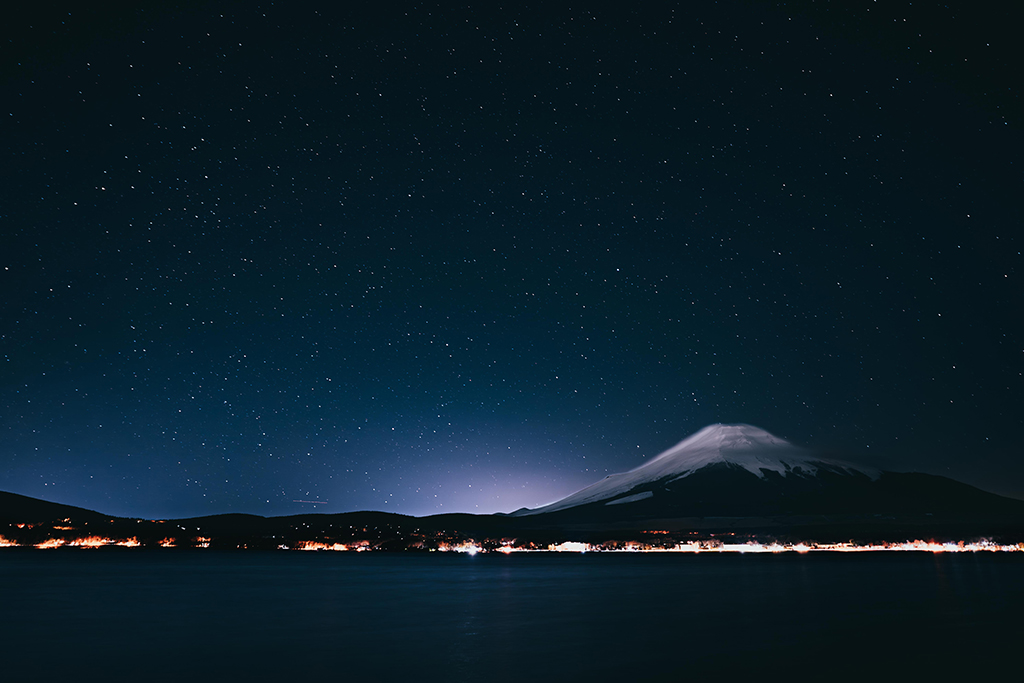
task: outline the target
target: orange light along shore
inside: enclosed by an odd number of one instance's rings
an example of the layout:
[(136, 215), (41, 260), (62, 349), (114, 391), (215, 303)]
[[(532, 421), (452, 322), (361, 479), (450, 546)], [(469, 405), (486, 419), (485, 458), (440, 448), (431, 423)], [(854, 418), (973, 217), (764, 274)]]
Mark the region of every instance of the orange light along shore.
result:
[[(515, 552), (572, 552), (655, 553), (783, 553), (794, 552), (802, 554), (814, 552), (904, 552), (957, 553), (970, 552), (1024, 552), (1024, 543), (1010, 544), (997, 544), (989, 541), (945, 543), (917, 540), (898, 543), (889, 543), (862, 545), (850, 543), (822, 544), (787, 544), (750, 542), (738, 544), (729, 544), (713, 542), (689, 542), (667, 547), (655, 547), (632, 543), (619, 547), (609, 548), (601, 545), (570, 541), (544, 548), (519, 548), (512, 545), (502, 545), (493, 551), (508, 554)], [(487, 552), (482, 546), (471, 542), (443, 549), (460, 552)]]
[[(917, 540), (904, 542), (861, 545), (850, 543), (822, 544), (787, 544), (750, 542), (737, 544), (728, 544), (717, 542), (698, 542), (682, 543), (668, 547), (655, 547), (632, 543), (619, 547), (607, 547), (602, 545), (570, 541), (541, 548), (531, 547), (519, 547), (512, 544), (504, 544), (488, 550), (488, 544), (469, 541), (456, 544), (441, 544), (432, 551), (462, 553), (470, 555), (489, 552), (508, 554), (515, 553), (557, 552), (648, 553), (731, 553), (750, 554), (795, 552), (802, 554), (814, 552), (921, 552), (944, 553), (983, 552), (1024, 552), (1024, 543), (1010, 544), (998, 544), (988, 541), (945, 543)], [(294, 549), (334, 551), (367, 550), (366, 546), (350, 547), (337, 543), (332, 545), (314, 542), (304, 542), (296, 545)]]
[(347, 551), (350, 549), (347, 545), (339, 543), (328, 544), (319, 542), (307, 541), (298, 544), (295, 549), (307, 551)]
[[(431, 552), (452, 552), (473, 555), (480, 553), (564, 552), (587, 553), (728, 553), (751, 554), (777, 553), (866, 552), (928, 552), (933, 553), (1024, 552), (1024, 543), (1002, 544), (987, 540), (948, 542), (914, 540), (870, 544), (842, 543), (762, 543), (755, 541), (728, 543), (716, 539), (684, 542), (673, 545), (654, 545), (638, 542), (616, 542), (605, 544), (592, 544), (576, 541), (569, 541), (545, 546), (517, 545), (515, 540), (503, 539), (499, 542), (488, 539), (481, 541), (469, 539), (456, 543), (442, 542), (433, 548), (422, 548)], [(0, 535), (0, 548), (15, 547), (43, 549), (120, 547), (137, 548), (143, 545), (137, 537), (115, 538), (92, 535), (71, 539), (53, 538), (32, 544), (22, 544)], [(371, 542), (363, 540), (348, 543), (309, 541), (277, 545), (278, 550), (292, 550), (338, 552), (361, 552), (377, 550)], [(192, 548), (210, 548), (214, 539), (207, 537), (196, 537)], [(158, 545), (163, 548), (181, 547), (175, 538), (163, 538)]]
[[(33, 546), (39, 549), (49, 549), (65, 547), (95, 548), (109, 546), (117, 546), (134, 548), (141, 545), (137, 538), (133, 537), (125, 539), (114, 539), (96, 536), (89, 536), (71, 540), (59, 539), (48, 539)], [(18, 545), (0, 537), (0, 547), (14, 547)]]

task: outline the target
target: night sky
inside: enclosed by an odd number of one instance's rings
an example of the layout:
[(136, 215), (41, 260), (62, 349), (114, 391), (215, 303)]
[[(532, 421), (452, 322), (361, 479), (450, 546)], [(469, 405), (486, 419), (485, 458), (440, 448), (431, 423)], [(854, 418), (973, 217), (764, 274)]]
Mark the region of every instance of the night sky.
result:
[(1024, 497), (1024, 312), (1020, 71), (1013, 70), (1024, 11), (1006, 2), (777, 2), (481, 5), (350, 3), (359, 9), (326, 9), (302, 3), (173, 3), (144, 8), (45, 5), (5, 17), (0, 48), (0, 292), (0, 489), (133, 517), (169, 517), (231, 512), (271, 515), (372, 509), (415, 514), (504, 511), (545, 504), (612, 473), (633, 468), (711, 422), (748, 422), (792, 441), (883, 468), (945, 474), (1002, 494)]

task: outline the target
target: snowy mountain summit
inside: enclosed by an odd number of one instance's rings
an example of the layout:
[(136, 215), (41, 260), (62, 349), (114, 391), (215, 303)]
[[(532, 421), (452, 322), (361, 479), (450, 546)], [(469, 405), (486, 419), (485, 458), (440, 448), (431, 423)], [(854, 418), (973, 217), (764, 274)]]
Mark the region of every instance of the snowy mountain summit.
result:
[(868, 468), (824, 458), (812, 451), (796, 446), (756, 426), (742, 424), (714, 424), (704, 428), (658, 456), (627, 474), (643, 473), (653, 475), (655, 479), (674, 474), (684, 477), (710, 464), (723, 463), (739, 466), (762, 479), (768, 470), (784, 476), (798, 470), (805, 476), (814, 476), (820, 467), (836, 471), (858, 471), (875, 478), (878, 473)]
[(835, 475), (853, 475), (874, 480), (881, 474), (876, 470), (822, 457), (813, 451), (796, 446), (757, 427), (746, 424), (713, 424), (704, 428), (642, 465), (628, 472), (612, 475), (559, 501), (531, 510), (518, 511), (517, 515), (540, 514), (605, 501), (605, 505), (632, 503), (653, 497), (656, 490), (669, 488), (696, 473), (710, 467), (744, 470), (763, 480), (773, 474), (783, 477), (812, 478), (823, 472)]

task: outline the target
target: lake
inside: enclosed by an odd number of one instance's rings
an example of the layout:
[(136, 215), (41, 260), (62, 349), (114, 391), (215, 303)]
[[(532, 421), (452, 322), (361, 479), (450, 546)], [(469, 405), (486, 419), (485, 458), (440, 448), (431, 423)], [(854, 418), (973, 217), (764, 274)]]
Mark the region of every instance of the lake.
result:
[(808, 680), (881, 678), (930, 674), (945, 678), (980, 666), (985, 677), (1012, 669), (1024, 634), (1024, 554), (959, 554), (901, 553), (738, 555), (614, 554), (424, 554), (90, 550), (46, 551), (0, 550), (0, 679), (5, 681), (352, 680), (700, 680), (714, 675), (730, 681), (752, 674)]

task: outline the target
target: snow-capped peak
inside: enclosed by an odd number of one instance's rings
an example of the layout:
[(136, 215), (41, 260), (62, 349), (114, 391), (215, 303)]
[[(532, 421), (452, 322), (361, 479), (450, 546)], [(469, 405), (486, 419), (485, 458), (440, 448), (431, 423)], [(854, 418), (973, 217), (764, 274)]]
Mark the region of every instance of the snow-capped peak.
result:
[(796, 446), (757, 427), (746, 424), (719, 424), (707, 426), (631, 472), (652, 475), (651, 480), (674, 474), (685, 476), (705, 466), (715, 463), (727, 463), (740, 466), (761, 478), (764, 470), (774, 471), (784, 476), (792, 469), (800, 468), (807, 474), (814, 474), (817, 470), (815, 463), (822, 462), (821, 458), (812, 452)]
[(812, 451), (796, 446), (757, 427), (746, 424), (713, 424), (704, 428), (640, 466), (627, 472), (610, 476), (557, 502), (532, 510), (526, 514), (550, 512), (608, 499), (628, 493), (640, 486), (661, 480), (668, 482), (684, 478), (709, 465), (720, 463), (741, 467), (763, 479), (766, 472), (774, 472), (784, 477), (795, 471), (804, 476), (814, 476), (821, 467), (834, 472), (859, 473), (876, 479), (879, 473), (875, 470), (821, 457)]

